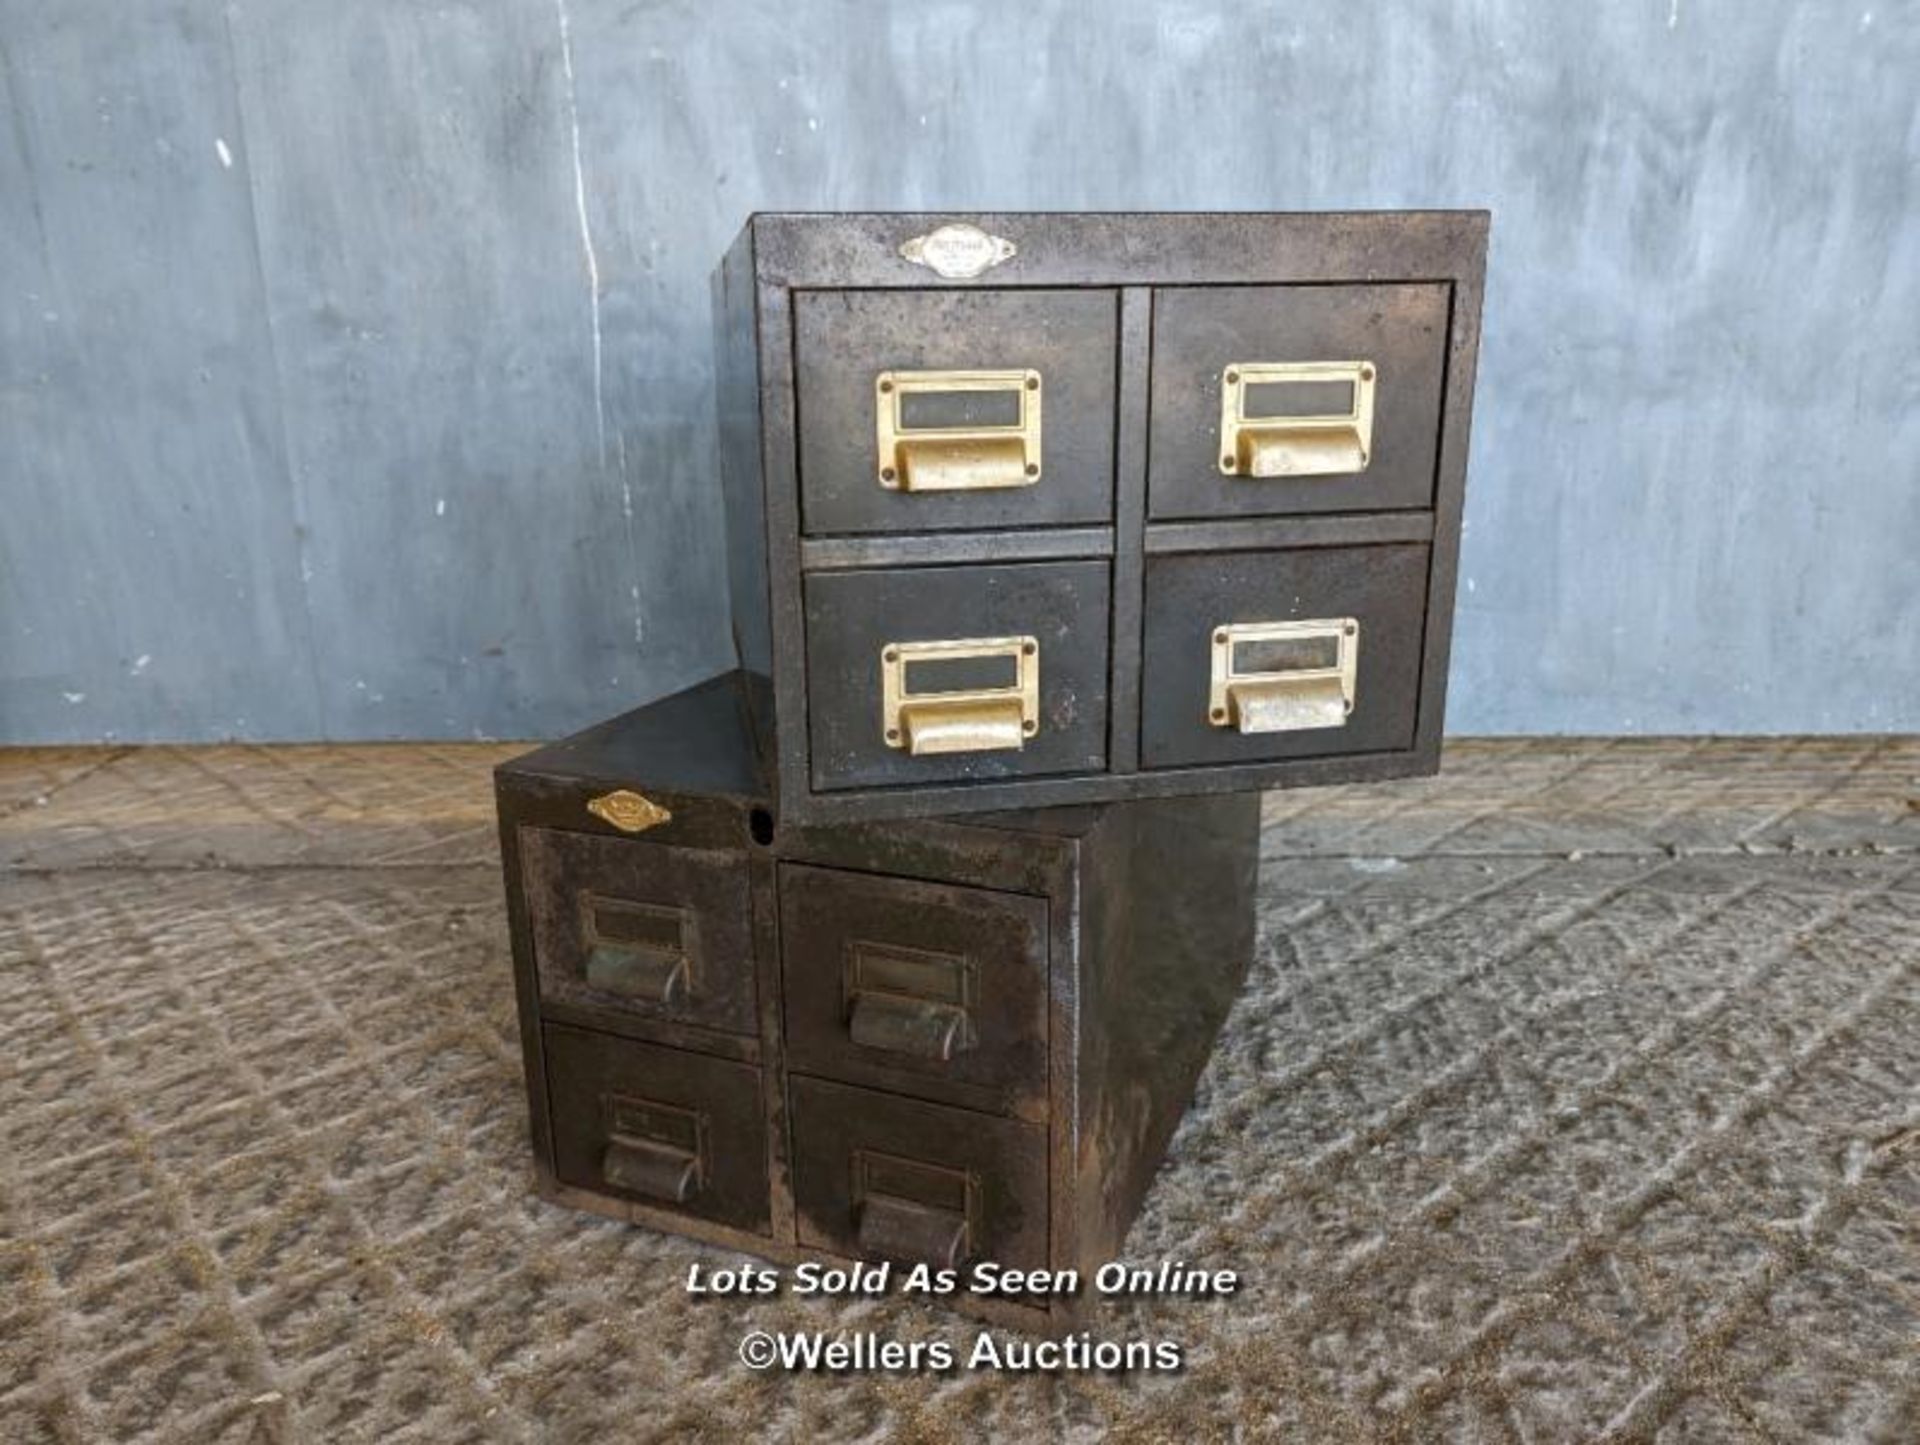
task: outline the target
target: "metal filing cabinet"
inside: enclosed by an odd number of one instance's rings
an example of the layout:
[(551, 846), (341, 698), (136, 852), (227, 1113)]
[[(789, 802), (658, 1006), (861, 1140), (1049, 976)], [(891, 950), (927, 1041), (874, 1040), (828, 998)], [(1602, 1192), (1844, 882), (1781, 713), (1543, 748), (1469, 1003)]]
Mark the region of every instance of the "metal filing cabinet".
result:
[(1433, 772), (1438, 763), (1487, 230), (1485, 212), (1320, 215), (765, 215), (753, 217), (716, 274), (721, 479), (727, 502), (734, 625), (760, 752), (789, 821), (821, 823), (1385, 778)]
[[(503, 765), (495, 776), (534, 1146), (542, 1192), (557, 1201), (783, 1260), (828, 1256), (1092, 1271), (1115, 1255), (1141, 1203), (1251, 959), (1259, 803), (1251, 793), (901, 822), (806, 827), (776, 816), (755, 766), (743, 676), (731, 674)], [(1088, 1296), (1040, 1301), (955, 1298), (957, 1306), (1025, 1325), (1067, 1321), (1091, 1303)]]

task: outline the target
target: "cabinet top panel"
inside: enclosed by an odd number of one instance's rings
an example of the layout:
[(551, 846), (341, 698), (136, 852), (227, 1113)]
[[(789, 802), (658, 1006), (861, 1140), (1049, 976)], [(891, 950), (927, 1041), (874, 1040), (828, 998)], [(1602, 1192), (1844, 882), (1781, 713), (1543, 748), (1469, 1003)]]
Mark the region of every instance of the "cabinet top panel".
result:
[(1070, 213), (1048, 212), (759, 213), (745, 226), (757, 280), (778, 287), (869, 287), (1210, 284), (1465, 278), (1480, 272), (1490, 219), (1485, 210), (1303, 213)]

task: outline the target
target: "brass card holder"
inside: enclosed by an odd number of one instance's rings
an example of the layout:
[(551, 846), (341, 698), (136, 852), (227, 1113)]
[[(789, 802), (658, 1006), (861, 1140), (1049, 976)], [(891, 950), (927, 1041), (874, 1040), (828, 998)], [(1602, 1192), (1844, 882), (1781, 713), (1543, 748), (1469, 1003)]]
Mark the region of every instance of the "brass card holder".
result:
[(972, 1016), (974, 977), (971, 962), (965, 957), (892, 945), (855, 941), (847, 948), (845, 984), (849, 1038), (859, 1047), (945, 1064), (977, 1043)]
[(1253, 735), (1344, 726), (1354, 707), (1359, 627), (1355, 618), (1224, 625), (1213, 631), (1209, 715), (1210, 725)]
[[(920, 492), (991, 490), (1034, 485), (1041, 475), (1042, 385), (1040, 373), (1032, 370), (960, 370), (952, 371), (886, 371), (875, 380), (878, 485), (891, 491)], [(1014, 420), (1006, 423), (916, 426), (908, 423), (905, 412), (911, 399), (960, 393), (1002, 393), (1011, 401)]]
[(969, 1173), (939, 1165), (859, 1149), (854, 1155), (854, 1197), (859, 1220), (856, 1240), (863, 1255), (953, 1268), (967, 1259), (979, 1206), (977, 1183)]
[(591, 988), (667, 1007), (683, 1007), (691, 990), (692, 955), (698, 945), (695, 917), (681, 909), (601, 897), (588, 892), (580, 897), (585, 950), (583, 981)]
[[(1028, 636), (887, 644), (882, 651), (882, 730), (887, 747), (905, 749), (916, 756), (1017, 749), (1039, 730), (1039, 653), (1037, 640)], [(1013, 680), (1010, 684), (939, 691), (915, 691), (908, 669), (935, 664), (963, 663), (980, 659), (1005, 659), (1013, 664)]]
[[(1376, 369), (1369, 361), (1288, 363), (1233, 363), (1222, 374), (1220, 472), (1230, 476), (1265, 478), (1346, 475), (1364, 471), (1370, 461)], [(1295, 393), (1296, 405), (1345, 386), (1348, 403), (1344, 408), (1287, 410), (1287, 390), (1296, 387), (1313, 387), (1312, 391)], [(1249, 415), (1250, 392), (1258, 388), (1260, 397), (1273, 396), (1279, 404), (1271, 411), (1259, 406)]]
[(660, 1102), (610, 1094), (603, 1099), (609, 1140), (601, 1158), (601, 1176), (614, 1187), (668, 1204), (684, 1204), (700, 1191), (705, 1183), (707, 1147), (706, 1119), (693, 1111)]

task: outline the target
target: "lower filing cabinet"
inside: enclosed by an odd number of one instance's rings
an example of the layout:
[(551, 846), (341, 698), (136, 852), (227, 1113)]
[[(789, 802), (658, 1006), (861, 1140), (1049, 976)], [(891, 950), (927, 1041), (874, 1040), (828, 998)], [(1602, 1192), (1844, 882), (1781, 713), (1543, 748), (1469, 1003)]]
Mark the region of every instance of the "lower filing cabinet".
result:
[[(541, 1191), (557, 1201), (779, 1260), (833, 1256), (1092, 1272), (1119, 1252), (1251, 959), (1259, 802), (1253, 793), (814, 828), (777, 825), (757, 781), (739, 674), (729, 675), (501, 766), (496, 783), (534, 1147)], [(1088, 1293), (1032, 1303), (951, 1296), (958, 1307), (1032, 1327), (1070, 1321), (1091, 1301)]]

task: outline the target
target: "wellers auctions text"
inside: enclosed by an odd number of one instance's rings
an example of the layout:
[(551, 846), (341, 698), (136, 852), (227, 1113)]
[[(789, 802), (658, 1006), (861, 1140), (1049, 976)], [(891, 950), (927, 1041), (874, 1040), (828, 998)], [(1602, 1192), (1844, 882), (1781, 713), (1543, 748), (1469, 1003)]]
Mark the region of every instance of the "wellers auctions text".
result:
[(962, 1293), (999, 1299), (1077, 1297), (1088, 1283), (1101, 1296), (1169, 1296), (1214, 1298), (1234, 1295), (1241, 1283), (1235, 1270), (1206, 1270), (1167, 1260), (1155, 1266), (1126, 1266), (1114, 1261), (1100, 1267), (1087, 1282), (1077, 1270), (1016, 1270), (981, 1261), (964, 1270), (917, 1264), (896, 1272), (892, 1262), (828, 1264), (806, 1261), (786, 1271), (749, 1264), (713, 1270), (695, 1261), (689, 1268), (685, 1292), (697, 1296), (766, 1296), (780, 1293), (784, 1285), (798, 1296), (849, 1297), (880, 1297), (896, 1291), (906, 1295), (949, 1296)]
[(1180, 1345), (1170, 1340), (1097, 1341), (1085, 1333), (1058, 1338), (1037, 1339), (983, 1332), (975, 1336), (964, 1357), (954, 1344), (944, 1339), (902, 1341), (870, 1334), (835, 1335), (813, 1332), (773, 1336), (774, 1349), (766, 1363), (785, 1369), (835, 1373), (900, 1372), (947, 1372), (959, 1364), (967, 1369), (1024, 1372), (1174, 1372), (1185, 1366)]

